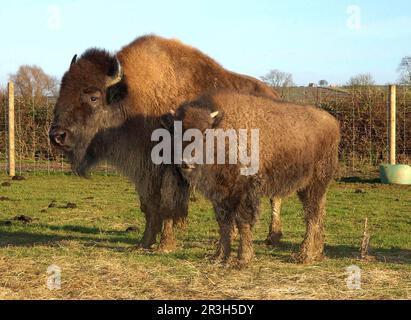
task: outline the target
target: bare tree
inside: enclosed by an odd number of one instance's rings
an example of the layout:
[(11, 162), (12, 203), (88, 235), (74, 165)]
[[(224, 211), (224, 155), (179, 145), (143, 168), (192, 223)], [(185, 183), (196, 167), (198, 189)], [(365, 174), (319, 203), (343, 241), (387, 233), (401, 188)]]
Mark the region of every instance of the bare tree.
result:
[(45, 73), (40, 67), (36, 66), (22, 65), (15, 74), (10, 75), (10, 79), (15, 83), (16, 102), (16, 118), (19, 124), (16, 130), (17, 145), (19, 157), (32, 159), (51, 155), (47, 130), (51, 122), (51, 99), (48, 98), (57, 94), (58, 86), (58, 81), (53, 77)]
[(347, 84), (347, 85), (351, 87), (366, 86), (370, 86), (375, 85), (375, 82), (371, 74), (367, 73), (365, 74), (359, 74), (353, 77), (351, 77)]
[(292, 86), (294, 85), (293, 80), (292, 74), (290, 73), (279, 71), (281, 70), (274, 69), (264, 76), (261, 77), (262, 80), (270, 86), (279, 88), (280, 87), (287, 87)]
[(327, 80), (320, 80), (318, 83), (319, 86), (328, 86), (328, 84), (329, 84)]
[(43, 98), (45, 96), (51, 96), (57, 94), (58, 86), (58, 82), (56, 78), (46, 74), (40, 67), (36, 66), (22, 65), (15, 74), (10, 75), (10, 79), (15, 83), (16, 93), (26, 100), (34, 98), (36, 100)]
[(402, 84), (411, 84), (411, 56), (406, 56), (404, 57), (403, 57), (400, 64), (399, 65), (398, 70), (400, 73), (400, 77), (399, 82)]
[(3, 99), (6, 94), (6, 91), (4, 87), (0, 84), (0, 101)]

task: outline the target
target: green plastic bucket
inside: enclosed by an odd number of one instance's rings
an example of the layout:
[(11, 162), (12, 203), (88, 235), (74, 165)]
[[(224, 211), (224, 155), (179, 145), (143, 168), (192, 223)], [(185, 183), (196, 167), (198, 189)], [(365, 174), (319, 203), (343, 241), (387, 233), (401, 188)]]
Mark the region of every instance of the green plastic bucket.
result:
[(411, 166), (405, 165), (381, 165), (380, 168), (380, 172), (381, 182), (385, 184), (394, 184), (407, 185), (411, 185)]

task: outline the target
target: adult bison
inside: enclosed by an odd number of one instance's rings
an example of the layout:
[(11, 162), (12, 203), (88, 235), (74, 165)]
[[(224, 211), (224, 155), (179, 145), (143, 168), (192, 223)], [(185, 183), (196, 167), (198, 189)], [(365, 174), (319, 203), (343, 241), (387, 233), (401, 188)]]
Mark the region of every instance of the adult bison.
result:
[(146, 218), (146, 226), (141, 246), (148, 248), (153, 245), (164, 224), (160, 245), (163, 250), (174, 250), (173, 223), (187, 216), (188, 186), (171, 167), (153, 165), (150, 156), (151, 145), (150, 138), (151, 131), (161, 126), (157, 116), (211, 89), (225, 88), (255, 95), (261, 95), (276, 99), (278, 95), (275, 91), (256, 79), (227, 71), (213, 60), (199, 51), (176, 40), (170, 40), (155, 36), (145, 36), (137, 39), (113, 56), (104, 50), (92, 49), (85, 52), (79, 59), (75, 56), (61, 83), (60, 94), (55, 107), (53, 123), (49, 133), (52, 143), (65, 152), (69, 159), (75, 172), (82, 176), (86, 176), (91, 168), (100, 161), (106, 160), (116, 167), (134, 182), (140, 199), (141, 208)]
[[(302, 262), (310, 262), (321, 258), (324, 245), (323, 236), (326, 192), (338, 165), (339, 127), (338, 121), (327, 112), (314, 107), (304, 106), (243, 94), (228, 92), (220, 92), (212, 94), (208, 94), (192, 102), (185, 103), (175, 112), (162, 117), (163, 126), (171, 130), (179, 123), (169, 126), (176, 121), (182, 122), (182, 129), (175, 128), (175, 132), (181, 131), (184, 136), (181, 170), (186, 179), (197, 185), (198, 190), (212, 201), (220, 228), (220, 239), (217, 255), (226, 261), (230, 256), (231, 246), (231, 230), (233, 225), (237, 225), (240, 235), (240, 245), (238, 251), (239, 263), (246, 264), (253, 258), (252, 228), (258, 217), (261, 196), (278, 197), (285, 197), (297, 191), (304, 208), (304, 216), (306, 224), (306, 235), (297, 259)], [(244, 129), (249, 131), (258, 130), (257, 138), (248, 142), (240, 137)], [(245, 151), (246, 155), (250, 154), (253, 172), (247, 170), (240, 154)], [(222, 137), (215, 148), (215, 137)], [(228, 144), (228, 140), (237, 141), (234, 145)], [(195, 137), (193, 142), (189, 141), (189, 137)], [(226, 139), (228, 132), (230, 139)]]

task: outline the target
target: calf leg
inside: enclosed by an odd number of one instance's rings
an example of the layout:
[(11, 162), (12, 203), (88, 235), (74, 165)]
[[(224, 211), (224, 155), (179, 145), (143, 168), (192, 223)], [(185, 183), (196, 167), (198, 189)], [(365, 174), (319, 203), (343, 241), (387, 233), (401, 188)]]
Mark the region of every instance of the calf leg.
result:
[(218, 261), (227, 262), (230, 260), (231, 252), (231, 245), (233, 237), (232, 231), (234, 227), (234, 222), (231, 216), (224, 211), (220, 205), (216, 204), (214, 207), (215, 212), (217, 221), (219, 226), (219, 233), (220, 237), (217, 246), (216, 252), (213, 258)]
[(218, 221), (219, 227), (219, 231), (220, 237), (217, 246), (216, 252), (213, 258), (216, 260), (223, 262), (227, 262), (230, 260), (231, 254), (232, 232), (231, 234), (232, 228), (232, 224), (226, 221)]
[(254, 257), (254, 253), (252, 235), (252, 228), (251, 224), (240, 222), (237, 223), (240, 235), (240, 241), (238, 253), (238, 261), (240, 265), (245, 265), (249, 263)]
[(266, 244), (269, 245), (274, 245), (272, 246), (278, 245), (283, 235), (282, 230), (282, 225), (280, 216), (281, 206), (281, 198), (271, 198), (270, 201), (272, 211), (271, 212), (271, 223), (269, 228), (269, 232), (266, 240)]
[(256, 221), (259, 214), (260, 198), (258, 194), (255, 189), (251, 187), (240, 202), (240, 204), (237, 209), (236, 216), (236, 222), (240, 236), (240, 240), (238, 252), (238, 261), (240, 265), (245, 265), (249, 263), (254, 257), (253, 243), (252, 234), (252, 229)]
[(304, 210), (304, 217), (306, 224), (306, 232), (304, 240), (301, 246), (299, 254), (297, 256), (297, 261), (301, 263), (310, 263), (316, 261), (321, 260), (323, 256), (324, 244), (324, 220), (325, 214), (326, 192), (326, 187), (319, 185), (310, 187), (298, 193), (299, 197), (303, 204)]

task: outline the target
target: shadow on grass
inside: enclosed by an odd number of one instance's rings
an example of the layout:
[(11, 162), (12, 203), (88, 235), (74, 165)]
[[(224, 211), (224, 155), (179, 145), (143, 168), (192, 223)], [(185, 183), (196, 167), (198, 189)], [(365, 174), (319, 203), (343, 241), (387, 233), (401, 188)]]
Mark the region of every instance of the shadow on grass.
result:
[[(372, 261), (397, 264), (411, 264), (411, 250), (407, 249), (399, 248), (385, 249), (387, 248), (372, 248), (369, 253)], [(346, 245), (329, 245), (325, 244), (325, 256), (332, 259), (343, 259), (341, 258), (355, 259), (359, 258), (359, 248), (354, 246)], [(290, 254), (298, 252), (300, 244), (296, 243), (282, 241), (278, 246), (271, 248), (275, 249), (267, 254), (269, 255), (275, 255), (285, 262), (289, 262), (292, 260)], [(256, 241), (255, 244), (265, 245), (263, 241)]]
[(349, 183), (354, 183), (371, 184), (381, 184), (381, 182), (380, 178), (363, 178), (356, 176), (353, 176), (349, 177), (344, 177), (338, 180), (338, 182)]
[[(128, 233), (119, 231), (102, 231), (97, 228), (74, 226), (61, 226), (33, 225), (29, 227), (47, 229), (57, 231), (67, 231), (79, 233), (78, 235), (61, 235), (57, 234), (41, 233), (36, 230), (32, 232), (6, 230), (3, 228), (0, 229), (0, 248), (11, 246), (29, 247), (37, 245), (42, 245), (57, 246), (59, 241), (75, 241), (80, 242), (86, 247), (95, 247), (109, 250), (122, 251), (120, 252), (131, 250), (132, 246), (137, 246), (140, 240), (133, 237)], [(257, 255), (275, 257), (284, 262), (292, 262), (291, 253), (298, 252), (300, 243), (282, 241), (279, 245), (267, 251), (270, 247), (265, 245), (263, 240), (255, 241)], [(411, 250), (400, 248), (385, 249), (387, 248), (372, 248), (369, 255), (379, 262), (398, 264), (411, 264)], [(211, 251), (207, 249), (214, 249), (217, 238), (205, 237), (205, 239), (198, 239), (194, 242), (185, 240), (181, 241), (180, 249), (177, 253), (173, 254), (174, 258), (181, 259), (186, 259), (191, 256), (192, 258), (192, 253), (187, 255), (184, 250), (197, 248), (206, 251)], [(360, 248), (348, 245), (325, 245), (325, 254), (328, 258), (335, 259), (347, 258), (352, 259), (358, 258)], [(197, 258), (205, 258), (210, 252), (204, 252), (204, 254), (197, 252), (196, 254)], [(97, 235), (102, 234), (107, 237), (101, 238), (86, 235)]]
[[(97, 228), (93, 228), (74, 226), (60, 226), (38, 225), (34, 224), (27, 228), (30, 231), (17, 231), (7, 230), (3, 227), (0, 231), (0, 247), (17, 246), (24, 246), (28, 247), (36, 245), (48, 245), (52, 246), (61, 241), (77, 241), (84, 242), (86, 246), (95, 246), (102, 243), (137, 245), (139, 240), (132, 237), (130, 237), (130, 233), (115, 231), (102, 231)], [(39, 229), (48, 229), (54, 231), (66, 231), (80, 233), (77, 235), (52, 234), (44, 232), (39, 232)], [(103, 235), (106, 237), (98, 237), (98, 235)], [(30, 232), (31, 228), (35, 229), (31, 232)], [(95, 237), (86, 235), (96, 235)]]
[(114, 230), (104, 230), (94, 227), (87, 227), (72, 225), (68, 225), (58, 226), (52, 225), (38, 224), (40, 225), (36, 225), (36, 227), (44, 228), (55, 231), (60, 231), (73, 232), (87, 234), (92, 234), (96, 235), (99, 234), (114, 235), (123, 236), (121, 235), (126, 235), (126, 232), (122, 231)]

